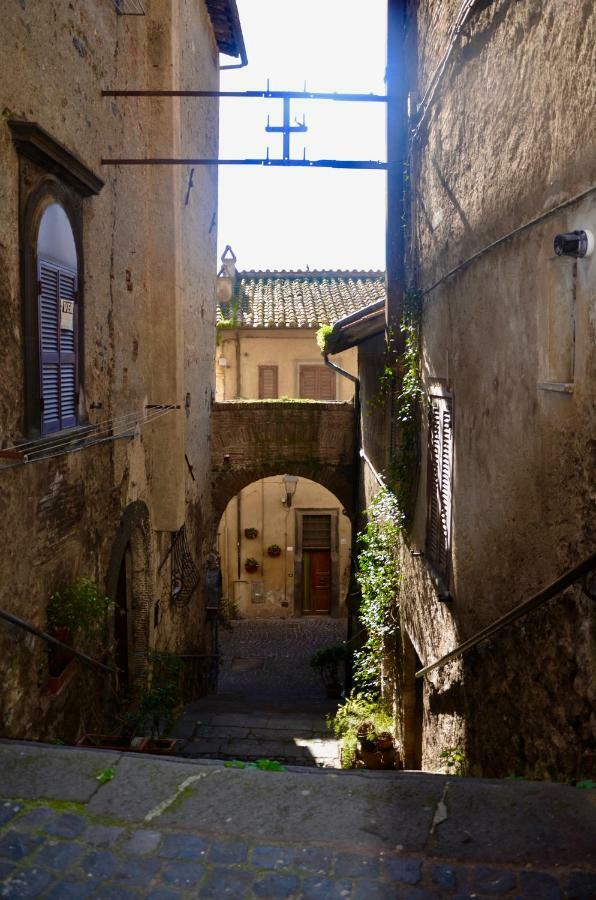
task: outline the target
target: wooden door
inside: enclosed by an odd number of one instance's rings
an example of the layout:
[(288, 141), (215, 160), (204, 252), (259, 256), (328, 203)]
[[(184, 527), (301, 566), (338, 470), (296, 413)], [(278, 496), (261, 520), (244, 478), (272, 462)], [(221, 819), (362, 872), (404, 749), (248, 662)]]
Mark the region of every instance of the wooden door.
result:
[(129, 687), (129, 618), (128, 613), (130, 605), (130, 551), (128, 546), (123, 555), (118, 578), (114, 610), (115, 663), (119, 670), (119, 686), (125, 694)]
[(331, 608), (331, 555), (329, 550), (317, 550), (315, 551), (309, 551), (310, 559), (310, 588), (312, 613), (316, 615), (326, 615), (330, 614)]

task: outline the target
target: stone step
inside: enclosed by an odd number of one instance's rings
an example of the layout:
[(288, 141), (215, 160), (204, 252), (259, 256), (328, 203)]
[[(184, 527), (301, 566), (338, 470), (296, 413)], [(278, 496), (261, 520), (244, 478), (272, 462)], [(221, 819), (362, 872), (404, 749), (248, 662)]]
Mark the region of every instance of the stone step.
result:
[[(589, 900), (596, 895), (595, 816), (589, 792), (562, 785), (460, 778), (409, 772), (393, 773), (295, 768), (280, 772), (227, 768), (220, 762), (185, 760), (17, 742), (0, 742), (0, 895), (10, 897), (114, 897), (271, 897), (290, 900), (341, 897), (350, 900), (489, 896)], [(103, 784), (97, 777), (101, 773), (113, 776)]]

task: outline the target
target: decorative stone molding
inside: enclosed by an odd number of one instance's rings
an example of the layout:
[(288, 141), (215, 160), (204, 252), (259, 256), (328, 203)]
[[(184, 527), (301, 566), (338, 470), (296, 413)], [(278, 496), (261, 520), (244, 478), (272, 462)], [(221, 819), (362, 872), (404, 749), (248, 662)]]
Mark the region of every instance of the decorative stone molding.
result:
[(103, 181), (76, 156), (36, 123), (11, 119), (8, 123), (18, 153), (26, 157), (57, 176), (84, 197), (99, 194), (104, 185)]

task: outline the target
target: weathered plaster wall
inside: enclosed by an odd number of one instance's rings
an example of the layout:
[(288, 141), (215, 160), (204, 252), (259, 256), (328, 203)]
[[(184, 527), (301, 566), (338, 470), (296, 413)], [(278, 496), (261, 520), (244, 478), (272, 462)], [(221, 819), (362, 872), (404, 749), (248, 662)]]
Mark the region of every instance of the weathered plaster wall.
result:
[[(322, 486), (304, 478), (299, 478), (291, 508), (281, 503), (286, 494), (281, 474), (254, 483), (241, 491), (239, 496), (230, 501), (220, 522), (218, 542), (223, 574), (223, 596), (234, 600), (239, 614), (242, 618), (290, 617), (297, 614), (295, 602), (295, 588), (298, 575), (295, 563), (297, 548), (297, 510), (335, 510), (337, 517), (339, 564), (338, 568), (339, 582), (333, 586), (338, 595), (339, 605), (338, 613), (342, 615), (346, 613), (345, 598), (349, 580), (350, 558), (350, 521), (336, 497)], [(261, 565), (256, 573), (247, 573), (243, 565), (248, 557), (255, 558)], [(267, 553), (267, 548), (274, 543), (282, 548), (281, 556), (272, 558)], [(240, 575), (238, 571), (238, 500), (240, 504)], [(244, 528), (255, 528), (259, 531), (256, 539), (247, 539), (244, 534)]]
[[(423, 665), (430, 662), (595, 551), (596, 533), (594, 522), (596, 343), (596, 261), (555, 258), (552, 241), (557, 232), (596, 226), (596, 195), (592, 193), (476, 260), (424, 297), (422, 374), (427, 387), (437, 381), (454, 394), (452, 605), (441, 604), (422, 560), (404, 554), (403, 621)], [(596, 84), (588, 76), (581, 92), (572, 86), (579, 73), (593, 73), (596, 62), (596, 11), (592, 3), (515, 3), (497, 0), (476, 16), (458, 45), (415, 155), (418, 283), (424, 289), (483, 247), (596, 184), (596, 122), (590, 111), (596, 98)], [(474, 768), (487, 774), (533, 774), (563, 777), (588, 771), (594, 747), (592, 712), (593, 613), (590, 600), (571, 590), (456, 665), (431, 674), (425, 684), (424, 767), (437, 767), (441, 748), (463, 745)], [(446, 44), (447, 28), (459, 4), (427, 0), (418, 4), (419, 94), (423, 92)], [(424, 551), (426, 536), (426, 460), (423, 456), (412, 545)], [(549, 389), (554, 381), (570, 386), (563, 392)]]
[[(301, 365), (323, 365), (321, 354), (315, 339), (316, 330), (283, 329), (226, 329), (221, 332), (216, 361), (217, 400), (230, 400), (239, 398), (256, 399), (259, 395), (259, 365), (274, 365), (278, 367), (278, 397), (299, 397), (299, 371)], [(353, 383), (344, 377), (336, 375), (336, 401), (349, 402), (353, 399)], [(357, 367), (357, 351), (353, 349), (332, 358), (336, 364), (355, 375)], [(223, 367), (219, 361), (223, 357), (227, 362)], [(240, 361), (240, 379), (238, 379), (238, 357)]]
[[(191, 150), (217, 156), (217, 110), (216, 103), (100, 98), (105, 87), (174, 87), (183, 82), (206, 88), (218, 87), (217, 50), (204, 3), (187, 0), (154, 0), (142, 17), (117, 16), (111, 3), (69, 5), (53, 0), (44, 3), (10, 2), (3, 8), (0, 141), (0, 332), (2, 336), (0, 424), (3, 445), (23, 439), (23, 361), (18, 221), (19, 162), (5, 121), (14, 118), (37, 122), (106, 181), (100, 195), (83, 200), (85, 351), (81, 414), (93, 423), (144, 410), (146, 403), (178, 403), (182, 408), (116, 442), (0, 474), (1, 531), (4, 551), (0, 564), (0, 606), (44, 628), (46, 603), (57, 586), (84, 574), (103, 584), (119, 561), (112, 551), (126, 509), (137, 500), (146, 503), (149, 523), (133, 564), (142, 576), (139, 596), (133, 597), (142, 641), (175, 650), (203, 648), (203, 581), (188, 609), (175, 609), (169, 603), (169, 562), (157, 573), (170, 547), (170, 533), (186, 521), (192, 550), (200, 567), (212, 536), (203, 524), (211, 519), (208, 468), (209, 405), (213, 388), (215, 231), (211, 224), (217, 201), (216, 173), (195, 170), (187, 205), (185, 201), (189, 172), (183, 169), (101, 166), (101, 156), (179, 155)], [(81, 727), (89, 728), (99, 721), (98, 677), (79, 674), (57, 699), (45, 693), (46, 651), (40, 642), (0, 625), (0, 647), (3, 663), (2, 734), (21, 737), (75, 736)], [(155, 600), (160, 599), (161, 617), (154, 616)], [(95, 703), (84, 696), (87, 682)]]

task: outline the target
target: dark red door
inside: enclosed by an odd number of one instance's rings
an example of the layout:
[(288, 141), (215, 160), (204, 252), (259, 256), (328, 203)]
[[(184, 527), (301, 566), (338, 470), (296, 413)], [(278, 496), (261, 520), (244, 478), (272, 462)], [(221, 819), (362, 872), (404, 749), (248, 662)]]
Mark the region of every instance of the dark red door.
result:
[(328, 615), (331, 609), (331, 556), (329, 550), (314, 550), (309, 551), (310, 559), (310, 584), (311, 606), (313, 614)]

